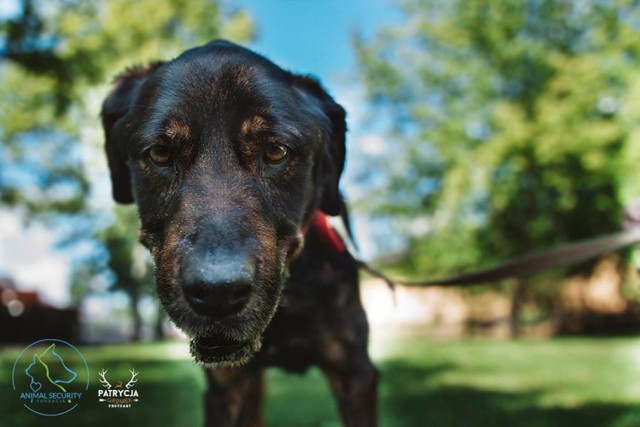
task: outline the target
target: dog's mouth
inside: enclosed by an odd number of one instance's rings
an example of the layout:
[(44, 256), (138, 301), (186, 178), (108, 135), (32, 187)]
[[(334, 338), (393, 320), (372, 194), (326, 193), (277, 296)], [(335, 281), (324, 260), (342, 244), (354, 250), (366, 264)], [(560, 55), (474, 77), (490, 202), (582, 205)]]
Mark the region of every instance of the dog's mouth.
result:
[(260, 340), (250, 340), (242, 341), (214, 335), (200, 335), (192, 338), (190, 344), (190, 349), (193, 356), (197, 362), (209, 365), (224, 366), (235, 366), (243, 364), (250, 359), (252, 355), (258, 351), (260, 347)]

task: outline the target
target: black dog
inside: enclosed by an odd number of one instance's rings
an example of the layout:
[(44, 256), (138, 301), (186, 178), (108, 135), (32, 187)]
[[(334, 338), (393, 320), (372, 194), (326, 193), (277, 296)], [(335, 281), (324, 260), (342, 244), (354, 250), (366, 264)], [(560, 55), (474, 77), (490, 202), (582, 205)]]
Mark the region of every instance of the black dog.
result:
[(191, 337), (190, 347), (194, 358), (204, 366), (210, 385), (204, 399), (208, 426), (262, 425), (261, 406), (263, 369), (269, 365), (300, 372), (315, 364), (327, 375), (346, 426), (375, 426), (377, 373), (367, 354), (368, 325), (359, 297), (357, 264), (327, 221), (327, 215), (347, 215), (337, 187), (345, 157), (345, 112), (314, 79), (286, 72), (261, 56), (229, 42), (217, 41), (188, 51), (172, 61), (128, 70), (117, 79), (115, 88), (104, 103), (102, 113), (114, 198), (121, 203), (137, 202), (142, 225), (139, 239), (154, 255), (158, 296), (173, 322)]

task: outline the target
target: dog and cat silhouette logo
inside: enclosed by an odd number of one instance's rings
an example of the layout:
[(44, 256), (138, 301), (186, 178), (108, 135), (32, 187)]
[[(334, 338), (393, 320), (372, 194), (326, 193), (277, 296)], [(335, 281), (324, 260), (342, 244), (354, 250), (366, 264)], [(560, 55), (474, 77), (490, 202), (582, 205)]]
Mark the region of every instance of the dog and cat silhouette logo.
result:
[[(12, 374), (12, 384), (18, 400), (27, 409), (36, 414), (49, 417), (62, 415), (74, 410), (89, 387), (90, 377), (88, 364), (80, 351), (72, 345), (60, 339), (44, 339), (35, 342), (24, 348), (14, 363)], [(134, 369), (129, 370), (130, 377), (126, 383), (122, 381), (111, 383), (107, 378), (107, 370), (103, 369), (97, 376), (101, 385), (97, 392), (98, 401), (110, 408), (131, 408), (139, 399), (139, 393), (135, 386), (139, 372)]]
[(86, 360), (79, 350), (72, 345), (64, 341), (56, 339), (44, 339), (32, 343), (23, 350), (15, 361), (12, 372), (12, 386), (18, 398), (25, 408), (36, 414), (46, 416), (56, 416), (66, 414), (77, 407), (81, 398), (89, 386), (89, 370)]

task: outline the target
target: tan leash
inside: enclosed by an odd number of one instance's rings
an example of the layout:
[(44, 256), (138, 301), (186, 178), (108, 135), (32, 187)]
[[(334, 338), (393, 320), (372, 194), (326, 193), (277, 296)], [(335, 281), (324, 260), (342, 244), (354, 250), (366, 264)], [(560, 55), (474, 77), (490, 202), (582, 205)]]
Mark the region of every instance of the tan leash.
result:
[(422, 281), (402, 281), (393, 279), (373, 267), (358, 257), (348, 235), (341, 232), (338, 226), (337, 228), (343, 239), (349, 240), (348, 248), (360, 268), (369, 274), (385, 281), (393, 291), (396, 285), (412, 287), (447, 286), (472, 286), (501, 280), (509, 278), (528, 276), (555, 269), (575, 265), (612, 252), (628, 246), (640, 243), (640, 228), (629, 229), (618, 233), (597, 238), (580, 241), (523, 256), (486, 269), (453, 276)]

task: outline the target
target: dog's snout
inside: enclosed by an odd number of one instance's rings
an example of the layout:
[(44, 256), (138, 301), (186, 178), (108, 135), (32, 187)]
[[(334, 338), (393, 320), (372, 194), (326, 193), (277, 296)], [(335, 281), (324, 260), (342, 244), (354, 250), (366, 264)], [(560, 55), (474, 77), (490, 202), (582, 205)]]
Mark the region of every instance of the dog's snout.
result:
[(255, 273), (252, 263), (234, 260), (229, 258), (221, 259), (212, 258), (205, 261), (197, 259), (190, 260), (184, 266), (182, 271), (183, 289), (186, 300), (196, 313), (213, 318), (222, 318), (241, 311), (246, 305), (252, 292)]

